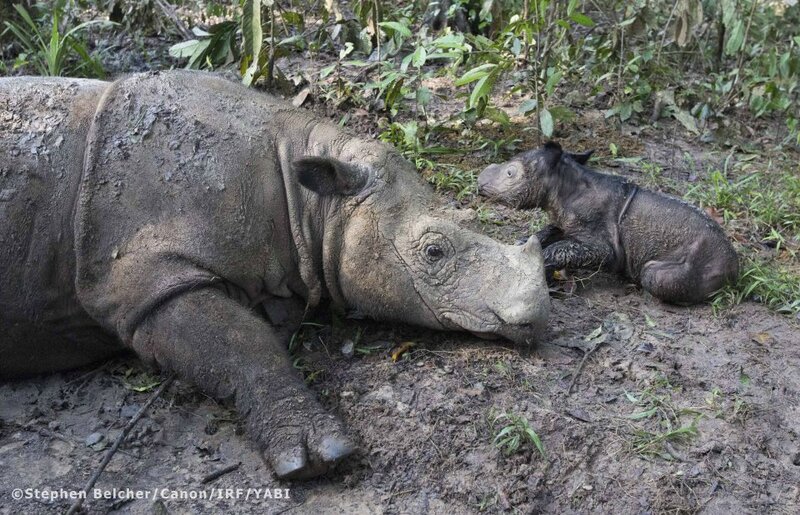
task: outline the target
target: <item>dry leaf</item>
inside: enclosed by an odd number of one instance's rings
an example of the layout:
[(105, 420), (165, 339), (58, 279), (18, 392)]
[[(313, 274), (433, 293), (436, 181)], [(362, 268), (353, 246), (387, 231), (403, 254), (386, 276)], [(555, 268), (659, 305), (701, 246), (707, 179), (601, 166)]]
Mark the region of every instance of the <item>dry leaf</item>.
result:
[(396, 348), (392, 351), (391, 356), (393, 362), (397, 362), (401, 357), (411, 349), (416, 346), (415, 342), (408, 341), (402, 343)]
[(751, 334), (751, 340), (762, 345), (771, 345), (775, 343), (774, 337), (770, 333), (766, 332), (755, 333)]

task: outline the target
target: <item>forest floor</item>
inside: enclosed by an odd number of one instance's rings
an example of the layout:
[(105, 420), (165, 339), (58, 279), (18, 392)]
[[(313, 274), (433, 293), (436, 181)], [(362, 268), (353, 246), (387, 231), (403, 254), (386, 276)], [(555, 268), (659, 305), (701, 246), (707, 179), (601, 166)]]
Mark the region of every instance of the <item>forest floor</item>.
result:
[[(171, 386), (142, 419), (99, 480), (97, 487), (177, 494), (237, 496), (235, 489), (289, 489), (289, 498), (241, 498), (132, 500), (87, 499), (88, 513), (665, 513), (800, 513), (800, 320), (750, 301), (720, 311), (707, 304), (686, 308), (663, 304), (622, 279), (601, 273), (588, 273), (552, 291), (552, 315), (548, 330), (531, 349), (454, 333), (439, 333), (364, 321), (347, 321), (307, 338), (299, 354), (311, 388), (345, 422), (360, 445), (358, 453), (326, 477), (307, 482), (278, 482), (246, 434), (235, 411), (180, 380)], [(11, 500), (12, 488), (79, 489), (84, 485), (131, 416), (146, 402), (157, 379), (132, 357), (123, 357), (97, 367), (0, 385), (0, 514), (64, 513), (71, 501), (38, 499)], [(610, 123), (597, 108), (585, 106), (576, 120), (556, 134), (566, 148), (575, 151), (598, 147), (597, 169), (622, 174), (646, 186), (678, 194), (731, 156), (735, 161), (747, 153), (742, 145), (698, 144), (673, 122), (640, 128)], [(532, 214), (492, 205), (474, 197), (458, 202), (450, 192), (442, 192), (443, 200), (477, 213), (475, 226), (507, 242), (529, 234)], [(517, 120), (509, 129), (482, 128), (494, 138), (517, 138), (521, 150), (535, 146), (535, 134)], [(474, 170), (497, 158), (484, 150), (443, 157), (452, 164)], [(171, 64), (149, 63), (119, 52), (117, 62), (105, 65), (118, 73)], [(348, 122), (353, 132), (376, 135), (378, 120), (367, 111), (354, 113)], [(520, 435), (519, 449), (509, 453), (495, 446), (497, 434)], [(307, 106), (338, 120), (347, 110), (312, 101)], [(206, 483), (201, 480), (210, 473), (239, 463), (238, 468)], [(433, 108), (445, 117), (452, 107), (443, 96)], [(346, 339), (356, 340), (354, 357), (340, 351)], [(529, 427), (540, 437), (543, 453), (524, 434)], [(496, 103), (512, 111), (518, 99), (502, 97)], [(395, 361), (391, 354), (409, 341), (408, 351)], [(166, 60), (163, 46), (149, 54)], [(303, 63), (285, 61), (287, 73)], [(608, 153), (611, 140), (619, 155)]]

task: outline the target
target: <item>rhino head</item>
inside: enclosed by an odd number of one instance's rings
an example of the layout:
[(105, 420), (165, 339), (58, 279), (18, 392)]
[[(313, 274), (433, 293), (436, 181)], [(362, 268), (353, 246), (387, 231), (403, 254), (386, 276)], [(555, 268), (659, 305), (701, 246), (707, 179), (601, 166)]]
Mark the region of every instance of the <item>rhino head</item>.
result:
[(557, 190), (561, 181), (560, 167), (564, 164), (563, 158), (568, 158), (581, 165), (585, 165), (594, 151), (578, 154), (564, 152), (558, 143), (548, 142), (543, 148), (524, 152), (503, 163), (490, 165), (481, 172), (478, 178), (478, 184), (480, 193), (508, 205), (522, 209), (537, 207), (547, 208), (548, 194)]
[(504, 337), (517, 343), (529, 343), (542, 333), (549, 314), (549, 300), (539, 242), (534, 237), (524, 246), (505, 245), (461, 226), (453, 210), (443, 209), (431, 189), (404, 159), (387, 152), (377, 164), (352, 164), (329, 157), (304, 158), (292, 163), (298, 182), (315, 195), (326, 216), (322, 248), (325, 289), (336, 304), (374, 319), (403, 322), (440, 330), (462, 330), (484, 337)]

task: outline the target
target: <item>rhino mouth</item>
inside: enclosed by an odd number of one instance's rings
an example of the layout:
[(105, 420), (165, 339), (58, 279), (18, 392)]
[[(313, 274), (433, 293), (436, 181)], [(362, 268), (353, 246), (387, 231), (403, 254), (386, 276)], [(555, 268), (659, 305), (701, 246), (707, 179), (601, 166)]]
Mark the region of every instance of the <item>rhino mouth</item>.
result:
[(450, 325), (450, 329), (460, 330), (468, 332), (479, 338), (487, 340), (494, 340), (505, 338), (517, 344), (529, 344), (534, 340), (537, 333), (537, 327), (532, 324), (509, 324), (492, 311), (490, 320), (468, 313), (445, 312), (440, 316)]

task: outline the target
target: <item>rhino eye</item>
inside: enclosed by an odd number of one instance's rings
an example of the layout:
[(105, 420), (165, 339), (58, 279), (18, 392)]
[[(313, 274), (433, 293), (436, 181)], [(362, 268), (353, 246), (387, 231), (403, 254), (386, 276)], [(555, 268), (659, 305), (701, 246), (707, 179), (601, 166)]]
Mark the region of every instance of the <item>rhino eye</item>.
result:
[(427, 258), (431, 261), (437, 261), (444, 257), (444, 251), (438, 245), (430, 244), (425, 247), (424, 251)]
[(514, 173), (514, 172), (513, 168), (509, 167), (506, 173), (509, 178), (513, 177)]

